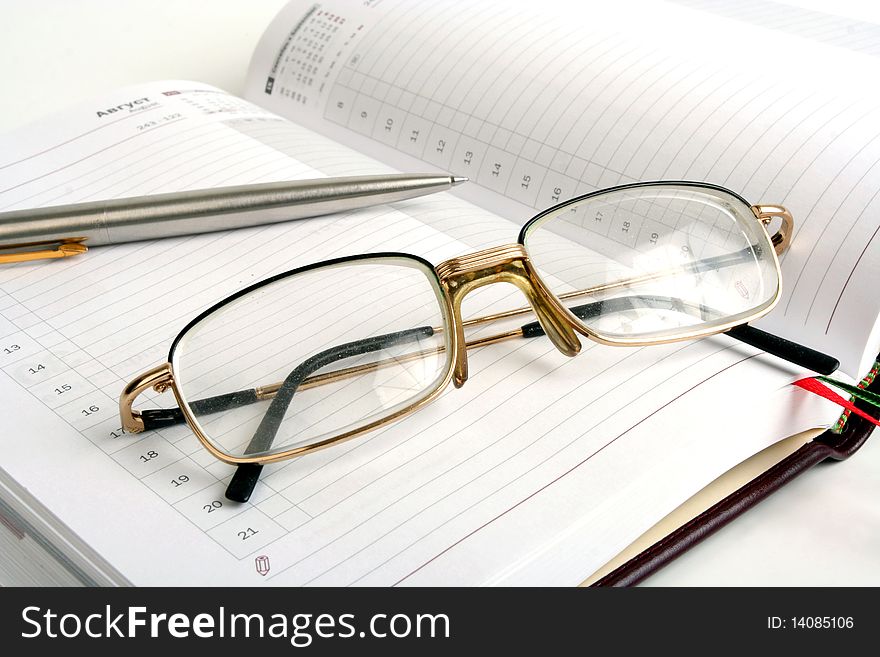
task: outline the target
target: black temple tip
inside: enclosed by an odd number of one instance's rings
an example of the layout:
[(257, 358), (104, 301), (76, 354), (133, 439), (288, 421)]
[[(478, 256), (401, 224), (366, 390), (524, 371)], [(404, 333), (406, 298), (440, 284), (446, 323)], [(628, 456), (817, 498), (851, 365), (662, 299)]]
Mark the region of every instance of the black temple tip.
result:
[(185, 419), (182, 412), (179, 408), (170, 408), (168, 409), (146, 409), (141, 412), (141, 416), (144, 426), (145, 431), (165, 428), (185, 423)]
[(230, 500), (236, 502), (244, 503), (248, 501), (253, 492), (262, 470), (263, 466), (258, 464), (240, 464), (237, 468), (226, 490), (225, 497)]
[(839, 361), (831, 356), (748, 325), (741, 325), (729, 330), (727, 334), (745, 343), (823, 375), (831, 374), (839, 368)]

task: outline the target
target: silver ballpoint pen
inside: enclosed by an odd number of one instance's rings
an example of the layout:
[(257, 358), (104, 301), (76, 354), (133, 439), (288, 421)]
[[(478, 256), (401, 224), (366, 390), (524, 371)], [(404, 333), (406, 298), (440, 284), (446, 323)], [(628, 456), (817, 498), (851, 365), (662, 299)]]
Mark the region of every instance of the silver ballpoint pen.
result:
[(446, 190), (468, 180), (464, 177), (435, 174), (391, 174), (383, 175), (331, 178), (243, 185), (46, 207), (0, 213), (0, 264), (72, 256), (86, 252), (90, 246), (136, 241), (239, 228), (335, 213), (408, 199)]

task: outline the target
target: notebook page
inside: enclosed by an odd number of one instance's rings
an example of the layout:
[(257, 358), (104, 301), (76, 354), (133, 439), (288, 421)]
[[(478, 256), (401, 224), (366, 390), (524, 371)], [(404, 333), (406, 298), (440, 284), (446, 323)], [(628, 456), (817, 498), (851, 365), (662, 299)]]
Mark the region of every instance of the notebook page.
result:
[(776, 2), (772, 0), (748, 0), (736, 3), (721, 3), (710, 0), (672, 0), (679, 4), (704, 11), (721, 15), (765, 28), (775, 29), (807, 39), (880, 57), (880, 14), (868, 4), (848, 4), (831, 6), (827, 3), (803, 2)]
[[(355, 6), (333, 0), (316, 4), (297, 0), (284, 9), (264, 36), (251, 62), (246, 97), (400, 168), (430, 164), (472, 178), (462, 196), (519, 222), (562, 199), (616, 184), (655, 179), (701, 179), (734, 189), (754, 203), (784, 203), (797, 220), (793, 246), (783, 258), (783, 301), (760, 325), (838, 357), (852, 377), (866, 372), (880, 348), (880, 301), (868, 285), (880, 272), (880, 95), (867, 81), (878, 77), (877, 58), (670, 3), (630, 0), (595, 9), (588, 4), (445, 0), (428, 4), (392, 0)], [(598, 224), (595, 230), (614, 237), (621, 227)]]
[[(577, 359), (561, 357), (546, 340), (499, 344), (475, 352), (470, 359), (472, 376), (464, 390), (449, 390), (431, 406), (398, 423), (330, 451), (267, 467), (250, 503), (237, 506), (222, 496), (233, 468), (213, 459), (185, 426), (130, 436), (119, 428), (117, 396), (131, 377), (165, 360), (173, 335), (207, 305), (255, 280), (308, 262), (357, 252), (398, 249), (437, 260), (509, 238), (512, 224), (447, 194), (397, 206), (236, 231), (95, 248), (83, 257), (0, 268), (0, 397), (17, 412), (4, 415), (0, 433), (5, 479), (36, 499), (131, 582), (213, 584), (221, 571), (224, 583), (483, 583), (530, 577), (572, 585), (715, 476), (787, 433), (833, 420), (837, 409), (786, 384), (803, 373), (771, 364), (765, 357), (724, 337), (647, 349), (617, 349), (588, 343)], [(357, 171), (376, 171), (378, 163), (209, 87), (183, 81), (129, 88), (2, 140), (0, 205), (3, 209), (188, 188)], [(557, 543), (590, 547), (590, 555), (566, 572), (549, 549)], [(520, 515), (540, 499), (541, 533), (497, 544), (494, 532), (519, 532), (539, 519)], [(708, 442), (701, 423), (723, 411), (732, 417)], [(755, 397), (773, 400), (779, 423), (770, 423)], [(167, 395), (147, 394), (138, 406), (171, 405)], [(571, 530), (589, 516), (589, 536)], [(258, 570), (255, 557), (269, 557), (268, 573)], [(475, 298), (471, 310), (499, 300)], [(435, 229), (446, 222), (459, 238)], [(652, 494), (632, 496), (633, 485)], [(458, 566), (435, 570), (451, 558)]]

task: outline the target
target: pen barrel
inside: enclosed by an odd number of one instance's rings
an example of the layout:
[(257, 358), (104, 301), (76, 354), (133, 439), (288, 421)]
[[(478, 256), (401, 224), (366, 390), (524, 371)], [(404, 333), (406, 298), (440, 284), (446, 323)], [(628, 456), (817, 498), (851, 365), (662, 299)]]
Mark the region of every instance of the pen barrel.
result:
[(0, 244), (12, 246), (44, 241), (82, 241), (88, 246), (145, 240), (255, 226), (348, 211), (374, 205), (396, 202), (448, 189), (454, 184), (452, 176), (429, 174), (394, 174), (388, 175), (267, 183), (171, 193), (0, 213)]

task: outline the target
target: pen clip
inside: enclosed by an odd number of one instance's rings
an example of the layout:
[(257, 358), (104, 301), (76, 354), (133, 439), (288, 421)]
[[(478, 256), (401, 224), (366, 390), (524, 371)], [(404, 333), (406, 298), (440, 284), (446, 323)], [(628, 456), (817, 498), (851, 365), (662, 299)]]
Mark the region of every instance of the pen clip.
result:
[[(45, 259), (52, 259), (63, 258), (83, 254), (89, 249), (82, 243), (85, 238), (71, 238), (69, 239), (40, 241), (10, 245), (0, 245), (0, 264), (6, 264)], [(53, 248), (40, 248), (42, 247), (55, 247)]]

